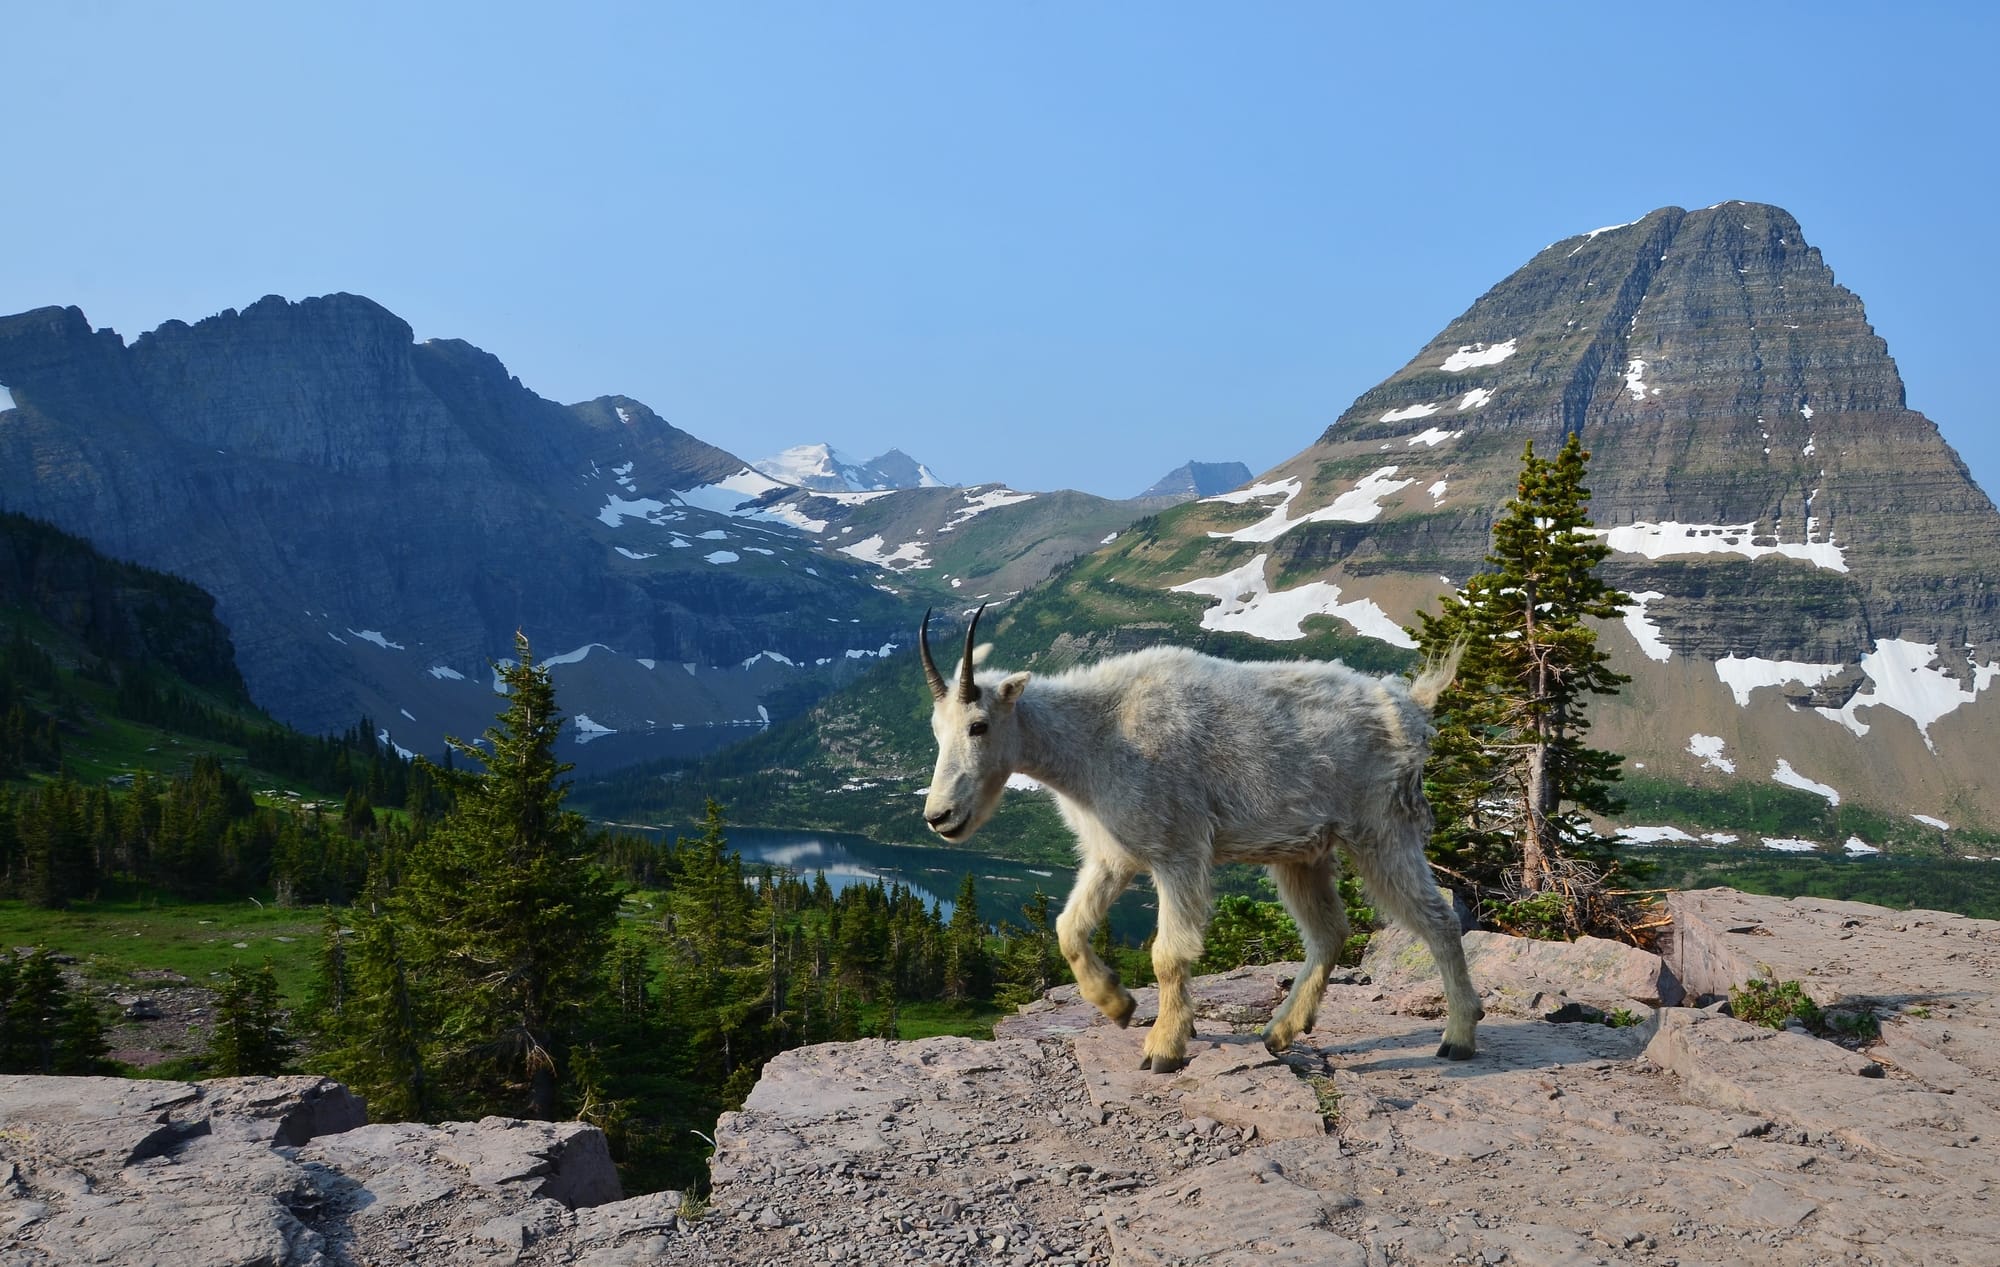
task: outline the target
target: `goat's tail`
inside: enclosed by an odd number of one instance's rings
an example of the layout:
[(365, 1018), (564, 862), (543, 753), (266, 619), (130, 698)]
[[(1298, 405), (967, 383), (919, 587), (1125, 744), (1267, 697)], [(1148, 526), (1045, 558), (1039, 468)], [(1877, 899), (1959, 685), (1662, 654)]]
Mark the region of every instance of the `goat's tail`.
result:
[(1460, 637), (1440, 655), (1428, 660), (1412, 682), (1410, 689), (1411, 697), (1428, 711), (1434, 711), (1439, 698), (1455, 679), (1459, 666), (1468, 644), (1466, 637)]

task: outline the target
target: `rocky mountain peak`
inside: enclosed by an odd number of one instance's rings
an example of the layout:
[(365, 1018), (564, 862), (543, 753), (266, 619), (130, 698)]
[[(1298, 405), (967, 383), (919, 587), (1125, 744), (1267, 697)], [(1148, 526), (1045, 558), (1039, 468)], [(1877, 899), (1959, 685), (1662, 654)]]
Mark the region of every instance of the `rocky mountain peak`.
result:
[(1202, 497), (1219, 494), (1249, 482), (1252, 472), (1242, 462), (1227, 462), (1211, 463), (1191, 460), (1162, 477), (1138, 496), (1143, 499)]
[(930, 469), (896, 448), (865, 462), (854, 461), (824, 442), (796, 446), (752, 464), (755, 469), (772, 478), (798, 488), (824, 492), (865, 492), (947, 486)]
[(1312, 445), (1247, 487), (1216, 494), (1166, 516), (1150, 539), (1110, 550), (1101, 571), (1124, 582), (1176, 560), (1157, 581), (1168, 594), (1201, 596), (1200, 629), (1286, 642), (1312, 636), (1307, 624), (1406, 648), (1405, 627), (1442, 592), (1483, 568), (1496, 511), (1513, 492), (1525, 442), (1548, 454), (1575, 433), (1590, 451), (1591, 516), (1613, 550), (1604, 574), (1635, 601), (1603, 639), (1632, 686), (1599, 710), (1599, 740), (1632, 759), (1636, 773), (1709, 787), (1750, 780), (1806, 790), (1837, 810), (1844, 801), (1952, 823), (2000, 824), (2000, 802), (1979, 756), (2000, 738), (2000, 592), (1990, 562), (2000, 555), (2000, 515), (1928, 418), (1906, 407), (1903, 379), (1856, 294), (1843, 287), (1790, 213), (1761, 203), (1727, 202), (1693, 211), (1670, 207), (1545, 246), (1427, 341), (1406, 365), (1360, 395)]

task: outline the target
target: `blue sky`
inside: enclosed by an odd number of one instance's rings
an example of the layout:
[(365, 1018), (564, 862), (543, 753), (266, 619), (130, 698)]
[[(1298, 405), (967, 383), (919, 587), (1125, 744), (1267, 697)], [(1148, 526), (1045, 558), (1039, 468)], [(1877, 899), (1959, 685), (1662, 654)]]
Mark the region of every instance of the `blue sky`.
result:
[(498, 355), (534, 390), (567, 401), (620, 391), (745, 458), (820, 439), (862, 458), (897, 445), (952, 479), (1129, 495), (1189, 457), (1267, 467), (1292, 454), (1485, 290), (1551, 240), (1653, 210), (1737, 198), (1785, 205), (1868, 309), (1903, 370), (1911, 404), (1932, 416), (1987, 490), (2000, 488), (1989, 313), (1996, 299), (1992, 6), (1817, 4), (1545, 5), (846, 4), (392, 5), (0, 3), (12, 104), (0, 147), (0, 311), (69, 303), (126, 334), (279, 295), (358, 291), (404, 315), (421, 337), (460, 336)]

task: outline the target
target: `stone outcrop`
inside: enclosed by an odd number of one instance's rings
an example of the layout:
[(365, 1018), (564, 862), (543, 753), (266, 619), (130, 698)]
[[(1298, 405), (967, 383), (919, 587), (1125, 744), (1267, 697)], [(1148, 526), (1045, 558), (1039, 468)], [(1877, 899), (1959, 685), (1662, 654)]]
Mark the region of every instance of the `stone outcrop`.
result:
[(673, 1224), (679, 1193), (624, 1200), (601, 1132), (587, 1125), (488, 1118), (476, 1123), (367, 1125), (363, 1104), (338, 1084), (315, 1077), (245, 1078), (192, 1083), (91, 1078), (0, 1077), (0, 1265), (24, 1267), (103, 1263), (132, 1267), (314, 1267), (321, 1264), (519, 1260), (539, 1242), (568, 1262), (575, 1247), (615, 1243)]
[[(1439, 1061), (1436, 979), (1391, 937), (1330, 987), (1315, 1028), (1275, 1059), (1256, 1036), (1298, 965), (1265, 965), (1198, 980), (1199, 1021), (1188, 1067), (1168, 1078), (1138, 1071), (1139, 1033), (1113, 1027), (1065, 986), (999, 1023), (995, 1038), (824, 1044), (773, 1059), (742, 1110), (719, 1121), (706, 1212), (668, 1192), (620, 1199), (600, 1135), (591, 1127), (490, 1118), (478, 1123), (359, 1125), (358, 1105), (336, 1086), (311, 1078), (188, 1084), (0, 1078), (0, 1265), (90, 1262), (231, 1267), (361, 1263), (698, 1264), (1146, 1264), (1682, 1264), (1986, 1264), (2000, 1233), (1991, 1203), (2000, 1173), (2000, 1035), (1994, 1034), (2000, 923), (1805, 899), (1789, 902), (1716, 890), (1674, 896), (1675, 934), (1664, 960), (1633, 951), (1477, 937), (1471, 964), (1487, 1010), (1474, 1061)], [(1686, 981), (1694, 1003), (1769, 970), (1835, 1007), (1874, 1009), (1881, 1037), (1842, 1041), (1746, 1025), (1715, 1007), (1661, 1007), (1664, 983)], [(1138, 990), (1137, 1026), (1157, 1016), (1156, 991)], [(1589, 1005), (1637, 1024), (1591, 1023)]]
[[(667, 1261), (749, 1263), (1516, 1264), (1981, 1263), (2000, 1234), (1991, 1200), (2000, 1082), (1987, 1068), (2000, 924), (1845, 904), (1791, 902), (1713, 891), (1674, 899), (1690, 917), (1668, 958), (1478, 936), (1471, 959), (1488, 1011), (1473, 1062), (1438, 1062), (1435, 983), (1393, 938), (1384, 938), (1362, 970), (1331, 986), (1316, 1027), (1279, 1060), (1267, 1055), (1254, 1033), (1286, 987), (1286, 965), (1251, 968), (1196, 983), (1202, 1013), (1189, 1067), (1166, 1080), (1136, 1070), (1140, 1036), (1113, 1028), (1065, 987), (999, 1024), (994, 1041), (865, 1042), (803, 1049), (774, 1059), (744, 1110), (719, 1124), (712, 1215), (659, 1246)], [(1802, 1033), (1758, 1029), (1711, 1009), (1656, 1007), (1688, 964), (1727, 962), (1729, 941), (1747, 936), (1801, 977), (1868, 949), (1884, 1037), (1861, 1051)], [(1633, 1026), (1551, 1022), (1571, 1002), (1615, 1003), (1622, 987)], [(1710, 993), (1732, 983), (1720, 972), (1694, 977)], [(1143, 990), (1136, 1024), (1156, 1014), (1152, 990)]]

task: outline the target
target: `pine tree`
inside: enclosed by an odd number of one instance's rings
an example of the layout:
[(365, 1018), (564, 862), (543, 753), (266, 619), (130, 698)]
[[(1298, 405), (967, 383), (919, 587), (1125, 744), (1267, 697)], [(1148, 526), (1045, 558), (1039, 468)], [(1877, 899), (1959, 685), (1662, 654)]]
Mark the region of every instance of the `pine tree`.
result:
[(987, 929), (980, 917), (975, 878), (969, 871), (962, 879), (946, 935), (946, 993), (948, 998), (957, 1001), (988, 998), (992, 989), (993, 968), (986, 944)]
[(1614, 693), (1628, 678), (1611, 670), (1589, 621), (1617, 618), (1630, 598), (1603, 583), (1595, 571), (1610, 550), (1591, 530), (1584, 479), (1588, 454), (1572, 434), (1554, 460), (1539, 458), (1528, 443), (1517, 488), (1495, 525), (1489, 570), (1471, 578), (1436, 617), (1420, 616), (1419, 646), (1434, 657), (1462, 639), (1468, 645), (1455, 682), (1440, 701), (1438, 733), (1426, 773), (1426, 788), (1438, 821), (1431, 854), (1477, 896), (1543, 893), (1593, 887), (1615, 864), (1615, 854), (1590, 828), (1587, 814), (1611, 815), (1623, 808), (1614, 793), (1621, 758), (1585, 745), (1589, 697)]
[(585, 818), (562, 807), (569, 787), (561, 778), (572, 767), (555, 759), (554, 746), (563, 722), (547, 670), (535, 666), (527, 637), (516, 634), (517, 662), (497, 668), (508, 691), (508, 705), (484, 735), (486, 750), (453, 738), (452, 749), (485, 765), (482, 773), (461, 778), (455, 808), (410, 848), (401, 891), (392, 904), (404, 923), (413, 967), (436, 1009), (440, 1055), (475, 1106), (547, 1119), (558, 1111), (568, 1044), (585, 1025), (587, 1010), (602, 1000), (600, 974), (616, 918), (617, 897), (595, 860)]
[(219, 1078), (284, 1073), (293, 1055), (293, 1042), (283, 1030), (283, 1014), (276, 977), (268, 960), (255, 974), (236, 966), (229, 967), (216, 1003), (215, 1026), (205, 1058), (210, 1074)]

